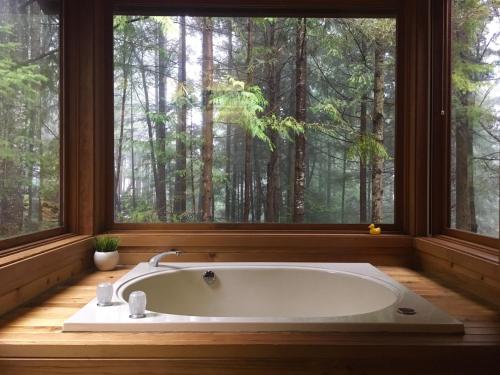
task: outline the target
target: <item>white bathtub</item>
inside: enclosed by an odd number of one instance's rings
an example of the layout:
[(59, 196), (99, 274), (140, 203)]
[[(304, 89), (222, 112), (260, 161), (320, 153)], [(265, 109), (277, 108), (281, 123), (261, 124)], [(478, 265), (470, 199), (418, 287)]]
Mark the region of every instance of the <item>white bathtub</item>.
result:
[[(98, 307), (94, 299), (64, 323), (64, 331), (345, 331), (368, 332), (422, 332), (461, 333), (464, 325), (369, 264), (315, 263), (177, 263), (153, 268), (147, 263), (141, 263), (114, 284), (115, 295), (113, 305), (106, 307)], [(141, 319), (129, 319), (128, 295), (135, 290), (145, 291), (148, 300), (146, 317)], [(215, 282), (208, 284), (203, 278), (203, 274), (209, 270), (215, 273)], [(408, 309), (414, 310), (414, 315), (403, 314)]]

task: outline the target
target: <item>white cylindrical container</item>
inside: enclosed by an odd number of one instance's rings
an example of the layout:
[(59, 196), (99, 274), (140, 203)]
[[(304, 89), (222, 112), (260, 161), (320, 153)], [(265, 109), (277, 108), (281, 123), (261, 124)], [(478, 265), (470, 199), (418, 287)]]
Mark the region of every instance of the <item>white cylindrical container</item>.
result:
[(112, 304), (113, 287), (111, 283), (105, 282), (98, 284), (98, 285), (96, 289), (97, 305), (100, 306), (111, 306)]
[(143, 318), (147, 315), (145, 315), (146, 303), (147, 305), (146, 294), (142, 291), (133, 291), (129, 296), (129, 300), (128, 300), (130, 312), (130, 318), (136, 319), (139, 318)]
[(119, 255), (118, 251), (115, 251), (111, 252), (95, 252), (94, 255), (94, 262), (97, 268), (102, 271), (109, 271), (114, 269), (117, 265), (119, 261)]

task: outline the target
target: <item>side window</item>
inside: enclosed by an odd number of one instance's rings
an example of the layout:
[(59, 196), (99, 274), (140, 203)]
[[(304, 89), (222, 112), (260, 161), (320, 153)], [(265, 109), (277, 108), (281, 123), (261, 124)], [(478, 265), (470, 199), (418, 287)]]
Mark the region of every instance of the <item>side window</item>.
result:
[(0, 0), (0, 240), (21, 235), (42, 231), (61, 226), (60, 201), (60, 134), (59, 101), (59, 10), (57, 1), (43, 1)]
[(450, 174), (450, 205), (451, 227), (457, 229), (497, 238), (499, 237), (500, 120), (500, 11), (498, 1), (473, 1), (453, 0), (452, 17), (452, 98)]

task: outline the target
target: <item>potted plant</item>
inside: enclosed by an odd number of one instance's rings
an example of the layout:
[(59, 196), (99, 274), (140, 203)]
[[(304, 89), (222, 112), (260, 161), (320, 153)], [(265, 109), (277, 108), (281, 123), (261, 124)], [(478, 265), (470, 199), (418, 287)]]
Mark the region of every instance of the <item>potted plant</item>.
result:
[(106, 236), (100, 236), (95, 238), (95, 242), (94, 251), (95, 249), (94, 258), (94, 262), (97, 268), (102, 271), (108, 271), (114, 269), (118, 263), (119, 259), (119, 254), (117, 250), (119, 245), (119, 239), (117, 238)]

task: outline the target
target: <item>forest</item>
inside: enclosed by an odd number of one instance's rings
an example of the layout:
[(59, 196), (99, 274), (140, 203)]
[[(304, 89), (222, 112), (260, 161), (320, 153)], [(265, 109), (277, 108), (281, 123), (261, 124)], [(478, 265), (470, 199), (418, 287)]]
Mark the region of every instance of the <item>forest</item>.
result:
[(49, 8), (42, 9), (36, 1), (0, 0), (0, 239), (60, 226), (60, 136), (59, 105), (59, 22), (57, 2), (51, 2)]
[(395, 69), (396, 23), (394, 19), (205, 17), (165, 17), (115, 16), (114, 33), (115, 93), (115, 221), (121, 222), (340, 223), (394, 223)]
[(499, 238), (500, 153), (500, 0), (454, 0), (452, 18), (452, 69), (451, 172), (450, 180), (451, 192), (451, 224), (454, 228)]
[[(219, 17), (115, 15), (113, 20), (114, 46), (114, 195), (115, 221), (125, 223), (370, 223), (394, 223), (395, 198), (395, 148), (396, 130), (405, 124), (396, 124), (396, 19), (346, 18)], [(60, 226), (60, 84), (59, 22), (57, 2), (0, 0), (0, 239)], [(452, 0), (452, 82), (450, 180), (450, 227), (495, 237), (499, 237), (500, 81), (500, 0)]]

